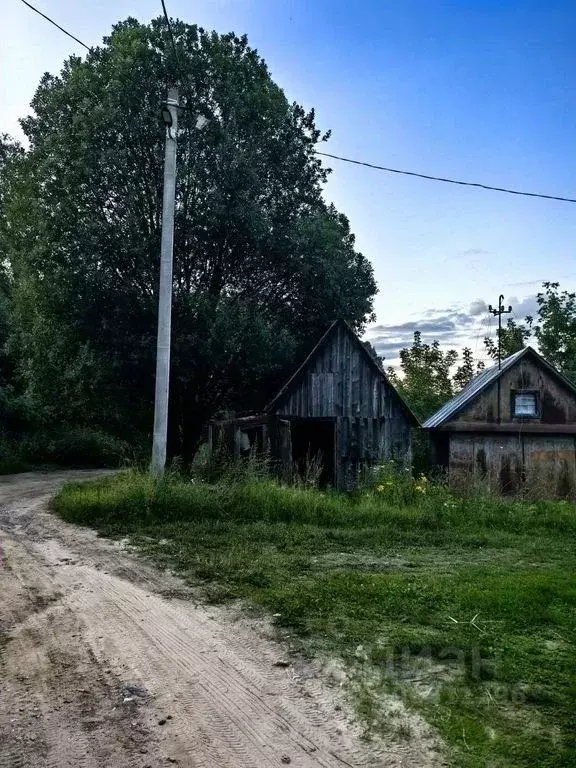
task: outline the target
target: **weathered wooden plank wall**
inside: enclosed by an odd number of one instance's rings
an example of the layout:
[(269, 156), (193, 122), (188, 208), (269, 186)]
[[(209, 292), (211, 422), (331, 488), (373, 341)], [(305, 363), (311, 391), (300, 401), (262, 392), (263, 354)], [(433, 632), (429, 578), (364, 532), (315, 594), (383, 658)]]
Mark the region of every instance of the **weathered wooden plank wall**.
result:
[[(502, 423), (518, 423), (519, 419), (513, 417), (511, 410), (511, 391), (519, 389), (533, 389), (540, 392), (541, 402), (541, 414), (540, 423), (554, 425), (576, 423), (576, 403), (573, 395), (546, 370), (530, 359), (523, 359), (503, 374), (500, 381), (500, 413)], [(498, 405), (498, 386), (494, 383), (458, 414), (453, 420), (454, 424), (465, 423), (482, 423), (493, 424), (497, 423)]]
[(303, 417), (327, 417), (340, 416), (368, 418), (380, 418), (385, 417), (407, 421), (400, 402), (393, 389), (368, 361), (364, 352), (354, 342), (344, 328), (340, 327), (327, 342), (299, 379), (290, 389), (275, 409), (275, 413)]
[[(291, 460), (300, 460), (301, 456), (289, 455), (303, 451), (309, 436), (313, 450), (324, 452), (331, 433), (326, 431), (326, 419), (334, 422), (334, 480), (337, 487), (348, 487), (356, 484), (359, 474), (366, 466), (392, 459), (407, 463), (411, 462), (411, 432), (415, 419), (351, 330), (343, 321), (336, 322), (308, 359), (269, 406), (266, 414), (223, 422), (212, 422), (209, 433), (210, 444), (214, 450), (218, 444), (224, 444), (237, 455), (241, 453), (248, 437), (251, 446), (269, 450), (282, 476), (287, 475)], [(303, 432), (303, 420), (311, 420), (304, 428), (310, 432)], [(324, 420), (322, 426), (313, 419)], [(330, 453), (330, 474), (332, 465)]]
[(461, 490), (468, 490), (473, 487), (482, 488), (489, 492), (504, 495), (522, 494), (535, 499), (576, 498), (576, 442), (573, 436), (550, 436), (519, 433), (515, 435), (506, 434), (481, 435), (466, 433), (450, 434), (449, 474), (451, 487)]
[(336, 473), (340, 480), (339, 485), (350, 484), (345, 478), (356, 476), (366, 465), (393, 459), (406, 462), (411, 462), (411, 423), (404, 407), (394, 390), (383, 375), (376, 370), (345, 327), (340, 325), (289, 389), (274, 409), (277, 415), (287, 417), (336, 419)]

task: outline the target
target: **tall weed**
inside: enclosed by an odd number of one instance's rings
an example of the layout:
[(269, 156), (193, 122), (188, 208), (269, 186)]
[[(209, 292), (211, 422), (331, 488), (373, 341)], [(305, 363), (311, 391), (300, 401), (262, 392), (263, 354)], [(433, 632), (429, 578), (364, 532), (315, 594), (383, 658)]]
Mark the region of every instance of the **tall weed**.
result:
[(551, 530), (576, 531), (576, 515), (572, 504), (564, 502), (509, 502), (491, 498), (461, 499), (452, 496), (445, 487), (420, 478), (397, 477), (397, 484), (380, 476), (373, 489), (364, 489), (351, 495), (294, 485), (284, 486), (275, 480), (261, 476), (247, 462), (246, 469), (223, 475), (219, 482), (211, 484), (173, 474), (160, 479), (133, 470), (92, 483), (68, 484), (54, 500), (54, 510), (70, 521), (100, 525), (122, 526), (197, 520), (219, 520), (313, 525), (323, 527), (349, 527), (380, 529), (390, 535), (402, 531), (416, 535), (443, 530), (456, 538), (458, 533), (501, 531)]

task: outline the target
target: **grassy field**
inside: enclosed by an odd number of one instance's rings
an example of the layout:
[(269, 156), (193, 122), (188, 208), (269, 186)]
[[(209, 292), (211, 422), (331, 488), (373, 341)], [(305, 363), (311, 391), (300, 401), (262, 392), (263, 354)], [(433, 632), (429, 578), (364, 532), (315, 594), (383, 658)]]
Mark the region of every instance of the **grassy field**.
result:
[(240, 598), (266, 610), (307, 652), (341, 659), (350, 671), (348, 691), (366, 731), (411, 740), (410, 728), (396, 721), (384, 704), (394, 693), (432, 725), (448, 746), (448, 764), (464, 767), (528, 766), (553, 767), (576, 765), (576, 509), (570, 503), (506, 503), (485, 498), (459, 500), (421, 478), (385, 476), (371, 489), (350, 497), (300, 488), (283, 488), (266, 480), (226, 482), (211, 486), (172, 478), (160, 483), (134, 472), (101, 481), (65, 487), (53, 503), (55, 512), (69, 521), (92, 526), (107, 536), (127, 536), (158, 563), (176, 568), (213, 600)]

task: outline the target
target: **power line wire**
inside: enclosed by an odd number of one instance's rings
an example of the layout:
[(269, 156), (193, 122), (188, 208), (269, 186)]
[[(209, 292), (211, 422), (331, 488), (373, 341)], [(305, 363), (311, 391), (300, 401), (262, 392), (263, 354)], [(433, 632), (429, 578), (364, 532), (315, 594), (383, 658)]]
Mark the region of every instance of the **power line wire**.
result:
[(185, 75), (177, 49), (171, 22), (167, 12), (165, 0), (161, 0), (161, 3), (165, 20), (167, 25), (170, 37), (171, 43), (182, 85), (185, 91), (190, 103), (188, 104), (180, 104), (180, 108), (192, 111), (193, 109), (194, 100), (189, 78)]
[[(427, 180), (435, 181), (463, 186), (472, 187), (515, 195), (573, 203), (576, 203), (576, 199), (566, 197), (514, 190), (506, 188), (436, 176), (382, 166), (315, 150), (317, 155), (390, 173), (420, 178)], [(187, 83), (183, 73), (170, 20), (167, 11), (165, 0), (160, 0), (169, 32), (171, 44), (183, 85), (186, 87)], [(26, 0), (20, 0), (29, 8), (42, 17), (66, 35), (90, 51), (90, 47), (57, 23)]]
[(449, 178), (439, 177), (416, 172), (396, 169), (377, 165), (315, 150), (315, 154), (345, 162), (391, 173), (410, 176), (435, 181), (459, 185), (464, 186), (473, 187), (515, 195), (547, 199), (572, 203), (576, 203), (576, 199), (565, 197), (515, 190), (473, 182), (462, 181)]
[(89, 51), (92, 49), (82, 41), (69, 32), (45, 14), (31, 4), (25, 0), (21, 0), (23, 3), (36, 13), (45, 19), (61, 31), (66, 35), (81, 45)]
[(163, 12), (168, 29), (172, 47), (175, 57), (177, 65), (184, 86), (185, 81), (176, 45), (171, 23), (167, 11), (165, 0), (161, 0)]

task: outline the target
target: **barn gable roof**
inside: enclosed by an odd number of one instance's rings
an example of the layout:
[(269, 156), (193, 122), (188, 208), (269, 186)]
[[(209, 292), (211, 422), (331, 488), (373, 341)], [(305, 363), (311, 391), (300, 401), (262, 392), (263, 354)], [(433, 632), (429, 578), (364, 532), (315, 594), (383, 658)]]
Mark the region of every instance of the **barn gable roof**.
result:
[(396, 396), (405, 410), (408, 417), (414, 426), (419, 426), (418, 419), (392, 384), (386, 375), (350, 326), (344, 319), (335, 320), (303, 362), (286, 382), (266, 407), (264, 411), (269, 412), (277, 406), (280, 400), (287, 396), (298, 383), (311, 363), (324, 347), (332, 336), (340, 328), (344, 329), (354, 344), (364, 356), (365, 360), (386, 382), (390, 389)]
[(431, 429), (441, 426), (451, 419), (502, 376), (508, 370), (525, 357), (531, 357), (572, 392), (576, 396), (576, 386), (533, 348), (528, 346), (502, 360), (500, 367), (496, 364), (480, 373), (469, 382), (463, 389), (423, 423), (423, 429)]

